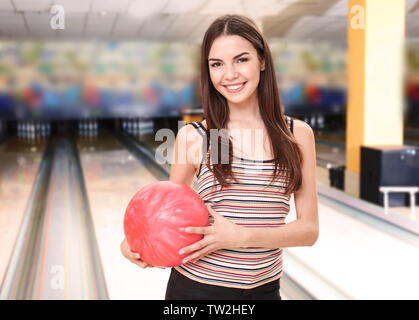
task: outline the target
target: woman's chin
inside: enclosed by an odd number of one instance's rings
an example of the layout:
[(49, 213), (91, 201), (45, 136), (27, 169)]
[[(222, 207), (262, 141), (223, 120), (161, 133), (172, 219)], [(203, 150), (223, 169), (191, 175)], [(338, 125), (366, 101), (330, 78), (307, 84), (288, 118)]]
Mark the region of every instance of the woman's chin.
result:
[(240, 105), (245, 104), (246, 100), (247, 99), (232, 99), (226, 98), (226, 99), (229, 104), (236, 105)]
[(227, 95), (223, 96), (225, 97), (228, 103), (236, 105), (240, 105), (247, 104), (251, 103), (252, 100), (251, 97), (247, 96), (239, 97), (234, 97)]

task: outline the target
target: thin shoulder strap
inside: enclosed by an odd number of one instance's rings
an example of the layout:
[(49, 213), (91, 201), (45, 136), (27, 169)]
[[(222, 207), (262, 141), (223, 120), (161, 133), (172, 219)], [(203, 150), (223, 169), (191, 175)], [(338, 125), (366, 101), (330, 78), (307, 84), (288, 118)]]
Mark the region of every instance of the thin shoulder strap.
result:
[(201, 136), (205, 137), (206, 134), (205, 129), (202, 124), (203, 123), (195, 121), (190, 123), (198, 132)]
[(209, 148), (209, 139), (207, 136), (206, 129), (201, 122), (196, 121), (189, 123), (194, 126), (194, 127), (203, 138), (204, 140), (205, 138), (207, 142), (206, 146), (206, 150), (204, 150), (205, 148), (203, 143), (203, 147), (202, 145), (203, 151), (204, 151), (208, 152)]
[(288, 116), (286, 116), (287, 123), (288, 125), (289, 130), (290, 128), (291, 133), (293, 133), (293, 118), (292, 118)]

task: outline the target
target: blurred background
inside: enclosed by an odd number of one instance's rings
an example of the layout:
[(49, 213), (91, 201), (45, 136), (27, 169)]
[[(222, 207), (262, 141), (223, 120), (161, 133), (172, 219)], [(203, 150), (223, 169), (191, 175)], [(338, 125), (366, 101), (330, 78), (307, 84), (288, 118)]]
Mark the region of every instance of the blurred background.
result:
[[(123, 238), (123, 214), (130, 199), (141, 187), (158, 180), (168, 180), (170, 164), (159, 165), (157, 158), (171, 158), (172, 145), (165, 155), (155, 151), (163, 142), (156, 139), (156, 132), (164, 127), (178, 132), (178, 121), (199, 121), (203, 119), (199, 83), (200, 47), (205, 30), (220, 15), (232, 13), (246, 15), (256, 22), (268, 40), (275, 64), (281, 102), (287, 115), (307, 122), (315, 131), (320, 224), (320, 238), (313, 248), (286, 248), (281, 294), (284, 299), (418, 299), (419, 265), (419, 0), (260, 0), (193, 0), (0, 0), (0, 259), (1, 299), (163, 299), (169, 270), (153, 269), (142, 270), (126, 261), (119, 252), (119, 245)], [(287, 223), (296, 217), (293, 203)]]

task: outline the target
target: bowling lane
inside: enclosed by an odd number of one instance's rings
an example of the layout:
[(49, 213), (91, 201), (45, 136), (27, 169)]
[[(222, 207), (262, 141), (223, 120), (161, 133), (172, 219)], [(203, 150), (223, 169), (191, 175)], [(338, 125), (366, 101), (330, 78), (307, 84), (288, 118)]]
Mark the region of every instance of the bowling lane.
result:
[[(397, 230), (390, 230), (395, 227), (389, 226), (385, 227), (382, 223), (363, 218), (359, 211), (345, 206), (337, 202), (333, 204), (330, 200), (326, 201), (323, 196), (319, 196), (320, 235), (314, 247), (303, 247), (287, 248), (286, 252), (310, 265), (313, 270), (327, 279), (346, 295), (355, 299), (418, 299), (417, 287), (419, 286), (419, 237)], [(309, 288), (315, 285), (304, 278), (304, 274), (295, 274), (295, 277)], [(293, 200), (287, 223), (296, 218)]]
[(170, 269), (149, 268), (144, 270), (125, 259), (120, 252), (120, 243), (124, 237), (123, 230), (123, 218), (126, 206), (133, 195), (142, 187), (156, 181), (156, 177), (123, 145), (110, 133), (100, 131), (97, 136), (78, 137), (77, 144), (84, 176), (86, 189), (98, 245), (104, 271), (108, 292), (110, 299), (164, 299), (167, 280), (169, 276)]
[(0, 146), (0, 278), (3, 279), (15, 242), (20, 226), (33, 186), (46, 144), (46, 138), (33, 139), (28, 138), (8, 137)]

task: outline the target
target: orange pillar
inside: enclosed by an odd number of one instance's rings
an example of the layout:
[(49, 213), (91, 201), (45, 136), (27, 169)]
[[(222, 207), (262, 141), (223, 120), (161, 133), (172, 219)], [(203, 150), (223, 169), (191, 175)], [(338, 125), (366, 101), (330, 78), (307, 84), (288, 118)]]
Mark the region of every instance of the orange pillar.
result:
[(346, 165), (348, 178), (349, 183), (352, 175), (360, 175), (360, 149), (362, 145), (403, 145), (403, 93), (402, 89), (403, 65), (403, 54), (405, 30), (405, 0), (348, 0), (348, 96), (347, 107), (346, 150)]

